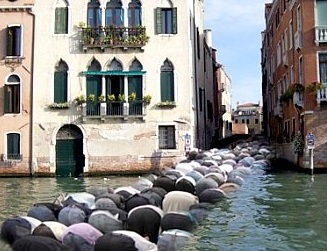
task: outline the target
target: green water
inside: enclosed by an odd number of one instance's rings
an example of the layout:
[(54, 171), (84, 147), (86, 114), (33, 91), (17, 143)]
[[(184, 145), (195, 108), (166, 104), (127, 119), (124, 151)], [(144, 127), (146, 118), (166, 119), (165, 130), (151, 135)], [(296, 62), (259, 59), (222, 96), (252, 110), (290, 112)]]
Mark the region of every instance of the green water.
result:
[[(325, 193), (327, 184), (327, 175), (323, 174), (315, 175), (313, 180), (310, 175), (289, 172), (274, 174), (267, 174), (257, 169), (253, 174), (245, 177), (245, 183), (238, 191), (229, 193), (227, 199), (217, 204), (203, 224), (198, 227), (194, 233), (194, 237), (184, 250), (199, 250), (203, 251), (216, 250), (297, 250), (326, 250), (327, 244), (327, 194)], [(136, 181), (138, 177), (110, 177), (110, 181), (102, 178), (86, 178), (82, 180), (76, 180), (69, 178), (56, 179), (52, 178), (40, 178), (36, 179), (20, 178), (10, 178), (0, 179), (0, 219), (3, 220), (14, 215), (24, 215), (32, 204), (36, 202), (51, 202), (62, 192), (70, 192), (85, 191), (94, 186), (108, 186), (113, 188), (123, 185), (129, 185)], [(0, 251), (6, 251), (11, 249), (0, 242)]]

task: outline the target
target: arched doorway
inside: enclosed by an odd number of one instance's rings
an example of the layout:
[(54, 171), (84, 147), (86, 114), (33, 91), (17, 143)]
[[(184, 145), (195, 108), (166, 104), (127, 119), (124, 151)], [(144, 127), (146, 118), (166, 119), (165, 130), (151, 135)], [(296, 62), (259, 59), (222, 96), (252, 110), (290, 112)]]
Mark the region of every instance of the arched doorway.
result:
[(77, 126), (73, 125), (65, 125), (60, 128), (57, 134), (56, 139), (56, 176), (65, 176), (63, 177), (72, 176), (77, 177), (83, 173), (83, 168), (85, 164), (85, 157), (83, 154), (83, 135), (81, 131)]

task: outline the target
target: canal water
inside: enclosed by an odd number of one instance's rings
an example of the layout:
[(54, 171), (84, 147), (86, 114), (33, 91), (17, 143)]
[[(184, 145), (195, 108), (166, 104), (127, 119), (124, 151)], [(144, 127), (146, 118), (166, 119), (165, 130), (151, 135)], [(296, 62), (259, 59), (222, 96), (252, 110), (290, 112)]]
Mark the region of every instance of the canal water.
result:
[[(252, 174), (244, 178), (245, 182), (239, 190), (228, 194), (226, 200), (220, 202), (210, 212), (207, 218), (194, 232), (194, 238), (187, 244), (183, 250), (215, 251), (220, 250), (281, 250), (285, 251), (314, 250), (326, 250), (327, 242), (327, 195), (326, 191), (327, 175), (321, 174), (312, 177), (307, 174), (288, 172), (268, 174), (258, 169)], [(0, 179), (0, 220), (2, 221), (14, 215), (25, 215), (29, 207), (36, 202), (52, 202), (61, 192), (71, 192), (86, 191), (94, 186), (109, 186), (113, 188), (124, 185), (128, 185), (137, 181), (137, 177), (116, 177), (85, 178), (81, 180), (75, 180), (71, 178), (6, 178)], [(12, 250), (1, 241), (0, 246), (1, 251)]]

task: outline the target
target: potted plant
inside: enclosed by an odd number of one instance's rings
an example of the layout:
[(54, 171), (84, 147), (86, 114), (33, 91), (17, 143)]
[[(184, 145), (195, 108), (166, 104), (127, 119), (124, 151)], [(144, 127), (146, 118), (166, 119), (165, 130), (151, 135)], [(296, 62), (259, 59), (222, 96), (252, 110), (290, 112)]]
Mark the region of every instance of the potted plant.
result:
[(295, 83), (291, 86), (291, 90), (294, 92), (303, 92), (304, 90), (304, 85), (303, 85), (299, 83)]
[(123, 94), (119, 94), (118, 97), (118, 101), (123, 102), (125, 101), (125, 98)]
[(105, 96), (104, 95), (100, 95), (99, 97), (98, 95), (98, 101), (101, 102), (105, 101)]
[(110, 102), (116, 101), (114, 100), (116, 99), (114, 94), (108, 94), (107, 96), (107, 100)]
[(59, 103), (55, 102), (53, 103), (48, 105), (48, 108), (53, 109), (68, 109), (69, 107), (69, 103), (67, 102), (63, 102)]
[(293, 98), (293, 91), (288, 89), (288, 90), (285, 91), (280, 97), (280, 101), (281, 103), (284, 102), (286, 103), (287, 102)]
[(148, 94), (146, 94), (145, 96), (144, 94), (143, 100), (145, 104), (149, 104), (151, 102), (152, 96)]
[(172, 108), (176, 107), (176, 103), (173, 101), (163, 101), (165, 102), (160, 102), (156, 104), (157, 107), (166, 108)]
[(85, 95), (83, 94), (82, 94), (78, 96), (74, 99), (77, 104), (80, 105), (86, 101)]
[(317, 81), (313, 81), (313, 82), (309, 84), (307, 88), (308, 88), (308, 89), (311, 93), (315, 93), (319, 90), (323, 89), (324, 87), (325, 86), (321, 83)]
[(95, 94), (89, 94), (88, 99), (88, 101), (93, 102), (95, 101)]
[(134, 101), (136, 98), (136, 94), (137, 93), (133, 92), (132, 93), (128, 95), (128, 101)]

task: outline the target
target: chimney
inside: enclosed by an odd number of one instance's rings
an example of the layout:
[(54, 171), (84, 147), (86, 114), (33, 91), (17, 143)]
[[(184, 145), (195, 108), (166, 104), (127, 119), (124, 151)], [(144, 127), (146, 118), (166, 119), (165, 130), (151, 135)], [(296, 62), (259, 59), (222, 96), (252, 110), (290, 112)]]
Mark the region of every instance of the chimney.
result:
[(212, 33), (211, 29), (206, 29), (204, 30), (204, 34), (205, 40), (206, 42), (210, 49), (211, 47), (212, 49)]

